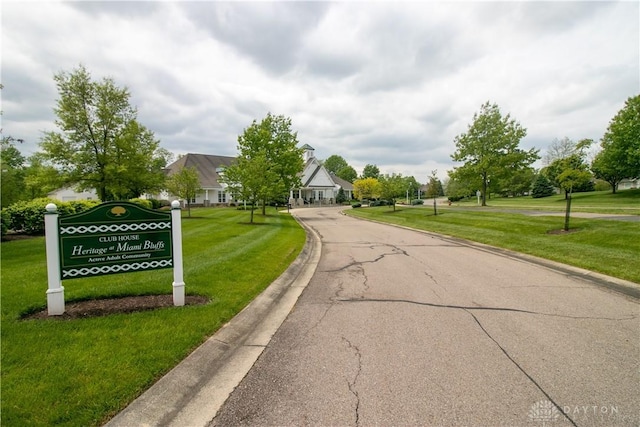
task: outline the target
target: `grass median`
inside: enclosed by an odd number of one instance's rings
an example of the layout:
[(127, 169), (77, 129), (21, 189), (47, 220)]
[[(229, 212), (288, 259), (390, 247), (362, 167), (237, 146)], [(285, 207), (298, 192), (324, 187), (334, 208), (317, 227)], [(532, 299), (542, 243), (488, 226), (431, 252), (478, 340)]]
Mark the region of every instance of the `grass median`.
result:
[[(192, 218), (183, 218), (184, 277), (187, 295), (200, 295), (210, 298), (209, 304), (166, 308), (130, 313), (80, 319), (63, 319), (25, 320), (20, 317), (27, 313), (46, 308), (47, 276), (44, 237), (1, 243), (2, 372), (1, 421), (2, 426), (82, 426), (101, 425), (167, 372), (249, 303), (290, 265), (304, 245), (305, 232), (290, 215), (269, 211), (267, 216), (255, 215), (255, 224), (248, 224), (248, 213), (231, 208), (192, 209)], [(64, 281), (66, 301), (141, 295), (172, 294), (172, 269), (150, 271)]]
[[(640, 284), (640, 265), (637, 258), (640, 253), (640, 222), (631, 222), (599, 219), (571, 218), (571, 229), (569, 233), (559, 231), (563, 226), (564, 218), (560, 216), (534, 216), (512, 212), (506, 213), (493, 209), (471, 207), (463, 210), (464, 204), (452, 207), (439, 207), (439, 215), (434, 216), (432, 205), (421, 207), (397, 207), (395, 212), (388, 207), (372, 207), (345, 210), (351, 215), (462, 238), (548, 259), (598, 272)], [(637, 209), (640, 202), (640, 191), (634, 191), (631, 198), (628, 193), (616, 199), (616, 207), (628, 213)], [(520, 206), (517, 199), (507, 199), (503, 202), (525, 209), (531, 209), (530, 199), (524, 201)], [(589, 199), (589, 204), (607, 205), (610, 201), (599, 201), (596, 197)], [(491, 206), (500, 206), (494, 199)]]

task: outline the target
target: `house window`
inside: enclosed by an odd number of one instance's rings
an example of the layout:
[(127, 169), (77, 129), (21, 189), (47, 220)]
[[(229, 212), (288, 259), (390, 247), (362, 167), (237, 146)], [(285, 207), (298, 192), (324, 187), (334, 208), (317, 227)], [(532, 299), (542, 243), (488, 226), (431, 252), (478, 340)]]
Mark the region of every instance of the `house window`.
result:
[(218, 203), (226, 203), (227, 198), (226, 197), (226, 192), (224, 191), (218, 191)]
[(317, 193), (317, 197), (319, 200), (323, 200), (324, 198), (324, 192), (321, 190), (320, 189)]

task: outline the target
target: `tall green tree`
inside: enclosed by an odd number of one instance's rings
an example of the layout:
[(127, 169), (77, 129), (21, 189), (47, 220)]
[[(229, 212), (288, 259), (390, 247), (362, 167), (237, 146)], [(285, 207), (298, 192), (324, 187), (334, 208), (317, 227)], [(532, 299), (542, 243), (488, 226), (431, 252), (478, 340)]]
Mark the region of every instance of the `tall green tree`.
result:
[(200, 184), (198, 172), (195, 167), (184, 167), (167, 178), (165, 184), (166, 189), (170, 194), (186, 201), (189, 218), (191, 215), (190, 209), (192, 200), (196, 198), (197, 193), (202, 190)]
[(328, 172), (333, 174), (351, 183), (357, 178), (357, 173), (353, 167), (349, 165), (345, 159), (341, 156), (337, 155), (332, 155), (323, 162), (323, 165)]
[(6, 207), (16, 202), (25, 198), (25, 158), (16, 146), (16, 142), (23, 142), (10, 136), (5, 136), (0, 133), (1, 137), (0, 142), (0, 171), (1, 175), (0, 182), (1, 187), (0, 192), (1, 199), (0, 208)]
[(346, 160), (341, 156), (333, 154), (323, 161), (323, 165), (328, 172), (336, 174), (342, 169), (349, 166)]
[(388, 201), (393, 206), (393, 210), (396, 211), (396, 203), (397, 199), (403, 197), (407, 190), (407, 179), (400, 174), (380, 175), (378, 179), (379, 185), (379, 193), (381, 198)]
[(482, 206), (486, 206), (487, 190), (491, 180), (499, 180), (513, 172), (530, 165), (539, 158), (537, 149), (531, 149), (526, 151), (519, 148), (520, 140), (526, 136), (526, 129), (508, 115), (503, 116), (497, 105), (487, 102), (481, 106), (480, 112), (474, 114), (473, 122), (468, 128), (467, 132), (459, 135), (454, 140), (457, 149), (451, 156), (454, 161), (465, 163), (461, 166), (456, 168), (452, 174), (462, 181), (479, 182), (482, 193)]
[(591, 168), (595, 176), (610, 183), (614, 194), (617, 190), (618, 184), (624, 178), (640, 178), (640, 94), (627, 99), (624, 106), (611, 121), (601, 141), (601, 150), (592, 163)]
[[(287, 199), (289, 191), (300, 186), (300, 175), (304, 166), (302, 155), (303, 150), (298, 147), (297, 132), (293, 132), (291, 128), (291, 119), (282, 115), (276, 116), (269, 113), (259, 124), (255, 119), (238, 138), (238, 161), (225, 170), (224, 182), (238, 192), (253, 200), (262, 202), (262, 214), (266, 214), (266, 205), (269, 200), (280, 198)], [(246, 171), (237, 170), (242, 168)]]
[(137, 197), (146, 191), (154, 191), (161, 187), (164, 177), (158, 169), (166, 165), (165, 152), (159, 152), (159, 142), (153, 137), (153, 133), (137, 122), (137, 110), (129, 104), (130, 92), (125, 88), (118, 88), (111, 77), (94, 82), (84, 66), (80, 66), (71, 72), (60, 72), (54, 76), (59, 95), (54, 111), (57, 117), (55, 122), (60, 132), (49, 131), (45, 133), (40, 145), (48, 161), (61, 172), (66, 183), (75, 185), (79, 190), (95, 189), (101, 201), (124, 197)]
[(380, 173), (379, 169), (376, 165), (370, 164), (368, 164), (364, 167), (363, 172), (361, 178), (365, 179), (366, 178), (371, 178), (378, 179), (380, 175)]
[(30, 199), (45, 197), (51, 192), (65, 185), (60, 173), (57, 169), (49, 164), (44, 156), (42, 152), (37, 152), (28, 158), (28, 165), (25, 170), (25, 181), (27, 198)]
[(228, 186), (228, 190), (233, 194), (235, 199), (247, 202), (251, 205), (250, 214), (250, 223), (254, 223), (254, 206), (260, 201), (264, 201), (268, 195), (272, 193), (272, 184), (278, 180), (278, 176), (272, 167), (264, 151), (259, 151), (249, 157), (240, 157), (231, 165), (225, 169), (221, 180)]

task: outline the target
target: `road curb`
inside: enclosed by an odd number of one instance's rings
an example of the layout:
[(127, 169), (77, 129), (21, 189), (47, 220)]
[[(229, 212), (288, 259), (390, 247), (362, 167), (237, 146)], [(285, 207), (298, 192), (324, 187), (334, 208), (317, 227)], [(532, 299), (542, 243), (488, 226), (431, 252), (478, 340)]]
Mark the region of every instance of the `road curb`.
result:
[[(640, 284), (577, 267), (546, 259), (534, 256), (465, 239), (425, 230), (418, 229), (371, 219), (348, 215), (351, 218), (383, 224), (408, 230), (411, 230), (434, 236), (454, 243), (471, 247), (477, 249), (541, 266), (551, 270), (575, 277), (591, 283), (595, 285), (636, 299), (640, 299)], [(343, 210), (340, 214), (347, 215)]]
[(231, 320), (181, 362), (107, 423), (104, 427), (161, 426), (207, 426), (231, 393), (249, 371), (295, 304), (314, 274), (321, 256), (321, 240), (315, 231), (298, 219), (299, 224), (305, 229), (307, 235), (305, 244), (301, 252), (287, 270)]

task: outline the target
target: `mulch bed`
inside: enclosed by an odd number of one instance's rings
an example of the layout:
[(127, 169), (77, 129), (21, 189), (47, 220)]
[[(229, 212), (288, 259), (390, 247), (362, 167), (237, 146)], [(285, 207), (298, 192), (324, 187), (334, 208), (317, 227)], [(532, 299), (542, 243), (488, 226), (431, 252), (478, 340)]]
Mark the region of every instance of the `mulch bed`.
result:
[[(47, 309), (27, 315), (22, 319), (73, 319), (103, 316), (120, 313), (127, 313), (150, 310), (166, 307), (174, 307), (173, 295), (148, 295), (144, 296), (136, 296), (108, 299), (99, 299), (65, 303), (65, 313), (58, 316), (49, 316)], [(199, 305), (206, 304), (211, 300), (207, 297), (201, 296), (185, 296), (185, 305)]]

